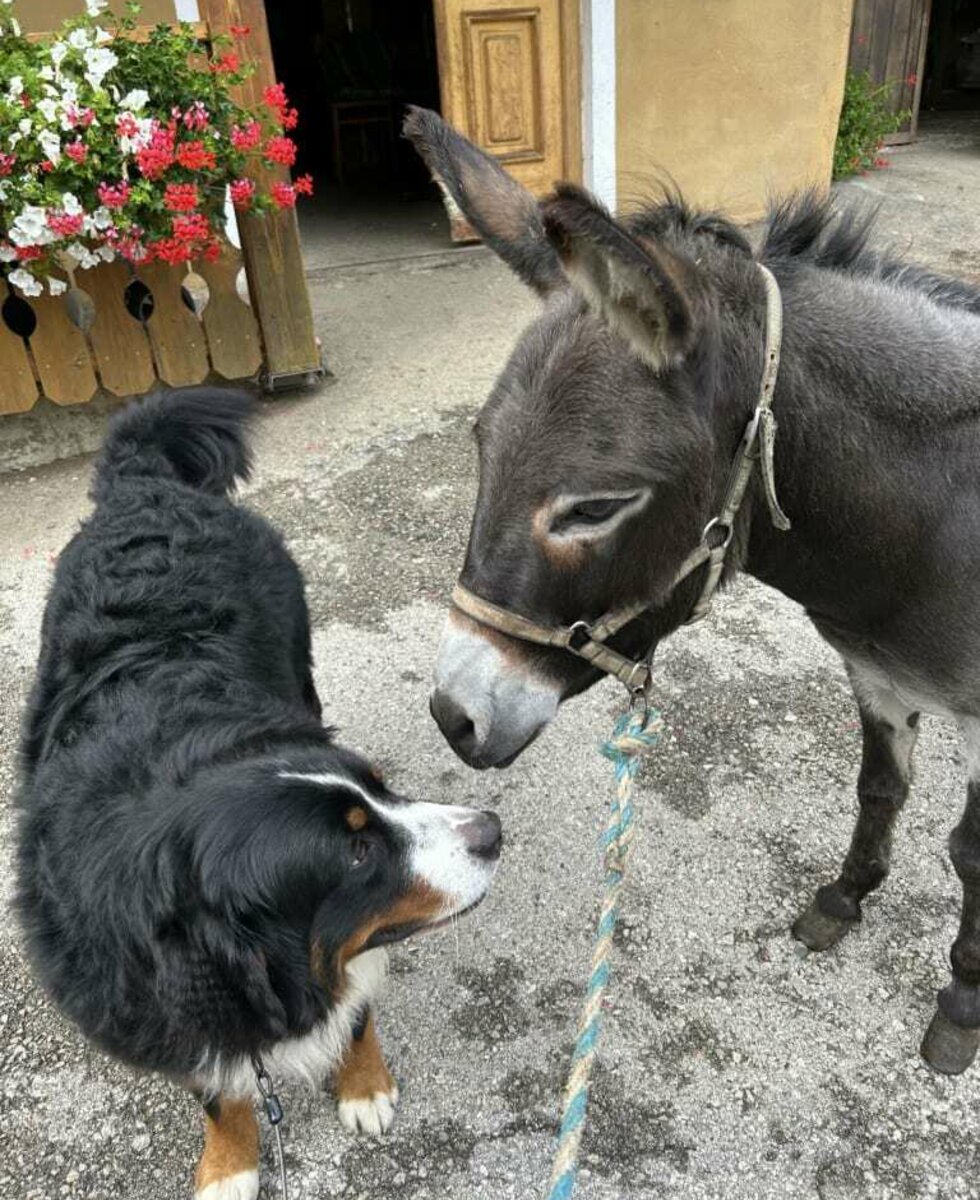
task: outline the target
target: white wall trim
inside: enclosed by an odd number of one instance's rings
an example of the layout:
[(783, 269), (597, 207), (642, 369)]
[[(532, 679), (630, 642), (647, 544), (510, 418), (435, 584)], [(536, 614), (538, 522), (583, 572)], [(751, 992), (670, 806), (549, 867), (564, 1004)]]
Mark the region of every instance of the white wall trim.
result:
[(584, 183), (614, 212), (617, 202), (616, 126), (616, 0), (582, 0), (582, 107)]

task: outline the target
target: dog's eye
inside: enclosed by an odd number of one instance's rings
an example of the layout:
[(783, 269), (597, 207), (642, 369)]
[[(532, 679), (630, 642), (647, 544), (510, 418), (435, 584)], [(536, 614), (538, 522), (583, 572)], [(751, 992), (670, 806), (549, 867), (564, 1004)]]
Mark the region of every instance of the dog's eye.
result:
[(351, 843), (351, 866), (354, 868), (361, 868), (370, 858), (374, 849), (374, 843), (370, 840), (366, 838), (354, 838)]

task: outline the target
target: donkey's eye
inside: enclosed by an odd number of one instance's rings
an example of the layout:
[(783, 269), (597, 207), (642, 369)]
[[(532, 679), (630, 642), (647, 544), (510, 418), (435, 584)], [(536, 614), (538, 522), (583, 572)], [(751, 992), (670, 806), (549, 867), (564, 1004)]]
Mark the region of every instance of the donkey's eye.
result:
[(637, 509), (647, 492), (640, 492), (620, 495), (600, 496), (575, 500), (560, 508), (553, 518), (550, 533), (555, 534), (566, 534), (599, 527), (610, 521), (625, 509), (633, 510)]
[(607, 497), (598, 499), (578, 502), (566, 513), (566, 517), (581, 523), (600, 523), (610, 518), (624, 506), (628, 499)]

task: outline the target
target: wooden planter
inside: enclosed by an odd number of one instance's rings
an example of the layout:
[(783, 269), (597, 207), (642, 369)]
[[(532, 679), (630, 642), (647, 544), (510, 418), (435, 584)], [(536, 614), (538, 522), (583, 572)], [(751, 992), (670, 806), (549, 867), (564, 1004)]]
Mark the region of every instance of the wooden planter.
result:
[[(216, 264), (195, 263), (193, 269), (207, 281), (210, 297), (199, 318), (182, 300), (181, 285), (187, 270), (156, 263), (132, 271), (121, 261), (76, 273), (76, 285), (90, 295), (96, 316), (86, 333), (72, 323), (64, 297), (21, 297), (0, 280), (0, 305), (8, 305), (9, 320), (0, 321), (0, 414), (29, 411), (42, 394), (59, 405), (82, 404), (103, 393), (123, 397), (142, 393), (157, 385), (182, 386), (210, 379), (239, 380), (260, 377), (268, 389), (323, 374), (293, 209), (240, 217), (241, 253), (229, 246)], [(265, 86), (275, 80), (263, 0), (196, 0), (201, 37), (228, 30), (233, 25), (251, 26), (249, 46), (258, 68), (239, 91), (242, 104), (257, 105)], [(81, 0), (37, 0), (20, 8), (28, 35), (43, 36), (81, 6)], [(126, 306), (126, 288), (137, 278), (153, 296), (153, 312), (143, 320)], [(148, 22), (173, 18), (174, 0), (144, 0), (143, 15)], [(264, 169), (253, 175), (264, 183), (289, 178), (284, 171)], [(236, 281), (244, 264), (250, 304), (239, 297)]]

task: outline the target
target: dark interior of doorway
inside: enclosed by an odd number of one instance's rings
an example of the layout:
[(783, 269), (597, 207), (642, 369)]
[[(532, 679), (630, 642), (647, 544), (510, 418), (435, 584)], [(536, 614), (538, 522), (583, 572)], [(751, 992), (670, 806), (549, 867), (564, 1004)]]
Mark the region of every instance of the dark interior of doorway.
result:
[(296, 172), (313, 174), (317, 195), (299, 207), (299, 220), (308, 270), (416, 256), (448, 248), (448, 225), (438, 196), (421, 162), (400, 135), (401, 120), (407, 103), (439, 109), (439, 80), (432, 0), (267, 0), (266, 9), (277, 74), (300, 113), (300, 123), (294, 135), (299, 146)]
[(921, 112), (980, 110), (980, 4), (975, 0), (932, 0), (923, 80)]

